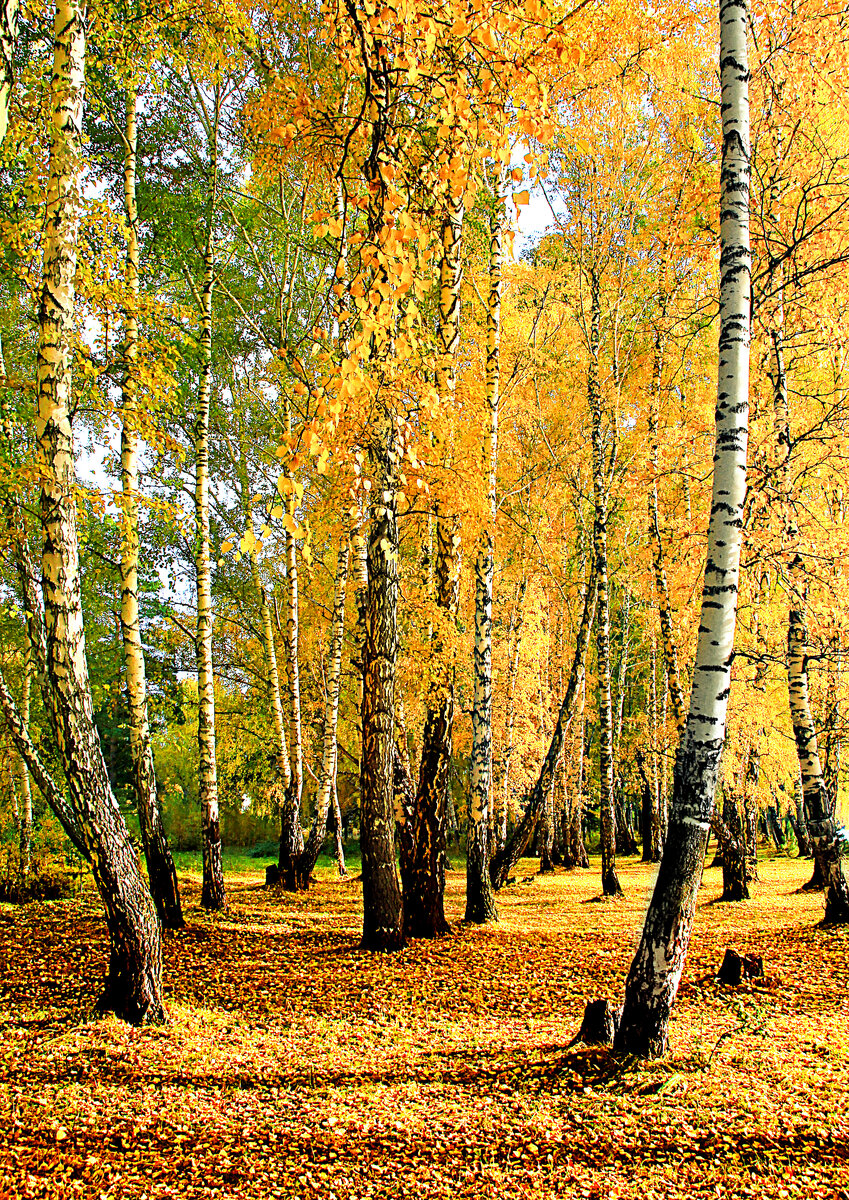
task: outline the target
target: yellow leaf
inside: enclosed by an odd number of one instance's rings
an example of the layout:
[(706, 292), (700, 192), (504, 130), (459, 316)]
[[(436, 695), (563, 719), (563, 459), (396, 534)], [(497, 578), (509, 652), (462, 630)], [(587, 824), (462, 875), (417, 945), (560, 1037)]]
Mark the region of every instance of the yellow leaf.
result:
[(233, 547), (233, 543), (229, 541), (225, 541), (221, 547), (222, 553), (226, 554), (231, 551)]
[(530, 194), (528, 190), (518, 191), (513, 193), (513, 200), (517, 207), (523, 206), (529, 203)]

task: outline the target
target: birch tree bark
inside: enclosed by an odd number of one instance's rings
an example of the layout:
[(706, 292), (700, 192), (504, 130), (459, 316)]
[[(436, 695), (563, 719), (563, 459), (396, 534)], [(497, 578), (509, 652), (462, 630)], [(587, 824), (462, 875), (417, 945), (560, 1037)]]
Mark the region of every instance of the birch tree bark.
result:
[(719, 370), (713, 484), (703, 596), (689, 712), (677, 753), (668, 831), (658, 875), (639, 946), (628, 975), (623, 1009), (615, 1040), (617, 1050), (646, 1057), (665, 1053), (669, 1019), (685, 963), (712, 813), (721, 751), (724, 743), (736, 614), (746, 470), (751, 292), (751, 259), (749, 245), (749, 188), (750, 160), (747, 37), (749, 17), (746, 0), (719, 0), (722, 134)]
[(52, 124), (37, 367), (37, 442), (42, 483), (41, 514), (43, 532), (42, 579), (47, 673), (52, 694), (51, 716), (77, 830), (104, 904), (111, 941), (109, 972), (100, 1006), (135, 1024), (163, 1020), (160, 930), (156, 910), (110, 785), (93, 714), (82, 614), (75, 506), (74, 452), (71, 419), (73, 404), (71, 373), (81, 176), (80, 141), (85, 87), (85, 28), (83, 7), (75, 0), (61, 0), (56, 4), (51, 92)]
[[(337, 560), (328, 667), (321, 769), (314, 817), (307, 843), (297, 862), (297, 885), (300, 890), (306, 890), (327, 834), (328, 815), (335, 784), (337, 749), (336, 739), (341, 677), (342, 649), (344, 634), (345, 604), (350, 555), (350, 538), (345, 532), (340, 539)], [(337, 802), (336, 822), (337, 844), (337, 858), (341, 850), (341, 819)], [(344, 874), (344, 858), (340, 858), (340, 874)]]
[(132, 301), (125, 320), (124, 373), (122, 387), (121, 473), (122, 487), (121, 604), (120, 616), (125, 661), (129, 712), (130, 746), (136, 803), (151, 892), (163, 927), (171, 929), (182, 928), (183, 922), (177, 876), (164, 827), (157, 787), (148, 715), (145, 663), (140, 631), (138, 581), (139, 551), (138, 516), (139, 475), (137, 382), (139, 271), (138, 213), (136, 200), (137, 96), (131, 85), (126, 94), (124, 141), (124, 193), (127, 228), (126, 280)]
[[(448, 930), (444, 909), (446, 854), (446, 816), (453, 734), (455, 665), (450, 626), (456, 624), (460, 577), (460, 523), (440, 513), (437, 520), (436, 601), (440, 618), (431, 640), (431, 676), (427, 696), (419, 775), (413, 819), (413, 851), (404, 888), (404, 915), (406, 936), (435, 938)], [(439, 309), (437, 391), (442, 405), (452, 407), (456, 390), (457, 366), (456, 361), (460, 338), (460, 295), (462, 280), (462, 234), (464, 210), (463, 197), (450, 195), (443, 221)]]
[[(388, 397), (380, 397), (369, 450), (372, 466), (372, 485), (367, 557), (368, 578), (362, 663), (362, 747), (360, 801), (363, 890), (363, 948), (388, 951), (400, 948), (404, 943), (402, 900), (395, 860), (394, 761), (397, 751), (394, 740), (395, 692), (397, 657), (398, 549), (397, 500), (400, 447), (396, 419)], [(377, 39), (363, 56), (372, 106), (370, 149), (363, 170), (369, 189), (367, 244), (379, 251), (385, 227), (385, 172), (396, 170), (389, 144), (392, 127), (392, 77), (388, 49)], [(385, 376), (390, 350), (390, 331), (377, 328), (369, 348), (371, 366), (378, 378)]]
[(360, 803), (364, 917), (363, 947), (378, 950), (394, 950), (403, 944), (402, 898), (395, 863), (394, 832), (394, 701), (397, 648), (398, 549), (396, 504), (397, 484), (397, 449), (392, 415), (383, 413), (373, 451), (376, 481), (368, 538), (368, 580), (365, 635), (363, 649), (362, 748)]
[(494, 840), (495, 848), (500, 849), (505, 845), (507, 834), (508, 813), (510, 794), (510, 777), (512, 761), (515, 720), (515, 703), (516, 685), (521, 651), (524, 616), (524, 602), (527, 586), (527, 579), (524, 573), (518, 589), (515, 607), (507, 637), (508, 649), (507, 688), (502, 776), (500, 788), (500, 802), (495, 821), (496, 834)]
[(600, 312), (600, 281), (594, 266), (590, 271), (591, 315), (589, 338), (588, 404), (592, 422), (592, 458), (594, 509), (593, 542), (594, 573), (597, 585), (596, 644), (598, 682), (600, 806), (602, 874), (602, 891), (605, 896), (618, 897), (623, 893), (616, 873), (616, 826), (613, 787), (613, 732), (611, 686), (607, 535), (608, 500), (602, 425), (602, 400), (599, 376)]
[(843, 871), (842, 852), (845, 835), (836, 815), (822, 769), (808, 690), (808, 632), (806, 616), (808, 580), (794, 508), (795, 500), (791, 471), (792, 445), (790, 433), (786, 369), (784, 362), (781, 319), (781, 314), (772, 335), (775, 362), (773, 380), (774, 421), (778, 444), (780, 480), (784, 513), (784, 542), (790, 560), (787, 570), (789, 598), (787, 652), (789, 706), (801, 776), (805, 821), (819, 875), (826, 892), (824, 925), (849, 923), (849, 885)]
[(212, 643), (213, 621), (209, 500), (209, 451), (214, 271), (211, 228), (205, 253), (204, 276), (202, 286), (201, 371), (195, 428), (196, 591), (197, 597), (196, 654), (198, 674), (199, 723), (198, 732), (203, 870), (201, 906), (211, 911), (221, 910), (225, 905), (215, 740), (215, 706)]
[[(21, 878), (25, 880), (30, 873), (33, 817), (30, 775), (25, 758), (20, 753), (17, 757), (17, 773), (20, 792), (19, 833), (19, 871)], [(34, 660), (32, 648), (27, 646), (22, 687), (20, 715), (23, 728), (28, 731), (30, 716), (31, 681), (33, 673)]]
[[(486, 525), (479, 544), (475, 564), (475, 612), (474, 687), (472, 721), (472, 772), (467, 847), (467, 875), (465, 920), (479, 924), (498, 919), (492, 886), (489, 857), (490, 819), (493, 802), (492, 755), (492, 625), (495, 525), (497, 514), (496, 490), (500, 393), (500, 352), (503, 257), (506, 217), (503, 175), (500, 173), (490, 227), (489, 293), (487, 309), (486, 418), (482, 465), (487, 481)], [(511, 746), (506, 753), (503, 808), (501, 827), (506, 835), (507, 792)], [(512, 744), (512, 720), (508, 718), (508, 739)]]
[(14, 82), (13, 60), (19, 13), (19, 0), (0, 0), (0, 145), (5, 138), (8, 127), (8, 116)]

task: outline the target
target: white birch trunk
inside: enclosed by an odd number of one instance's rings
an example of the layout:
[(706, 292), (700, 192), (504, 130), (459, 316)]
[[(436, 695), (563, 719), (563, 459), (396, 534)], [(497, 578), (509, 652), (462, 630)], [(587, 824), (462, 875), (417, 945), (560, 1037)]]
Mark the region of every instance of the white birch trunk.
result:
[[(341, 676), (342, 650), (344, 635), (345, 605), (350, 556), (350, 539), (346, 532), (340, 539), (337, 559), (326, 691), (321, 771), (316, 800), (316, 809), (309, 837), (303, 852), (298, 861), (299, 887), (305, 891), (326, 837), (328, 814), (335, 786), (337, 755), (337, 729)], [(337, 857), (341, 844), (341, 816), (337, 814)], [(342, 859), (340, 873), (344, 873), (344, 859)]]
[(5, 138), (8, 127), (8, 117), (14, 83), (13, 59), (17, 32), (19, 9), (19, 0), (0, 0), (0, 145)]
[[(201, 303), (200, 376), (195, 429), (196, 596), (197, 600), (196, 650), (199, 714), (198, 723), (199, 771), (203, 867), (202, 906), (211, 911), (220, 911), (225, 905), (215, 739), (215, 707), (213, 653), (213, 620), (209, 496), (209, 449), (212, 372), (213, 301), (214, 281), (213, 214), (210, 213), (207, 240), (204, 252), (204, 272), (200, 295)], [(213, 182), (211, 205), (215, 203)]]
[(74, 405), (71, 370), (75, 315), (75, 283), (82, 169), (80, 147), (85, 81), (85, 28), (83, 7), (75, 0), (59, 0), (55, 11), (53, 68), (51, 82), (52, 122), (37, 370), (37, 441), (42, 478), (41, 515), (43, 531), (42, 578), (47, 669), (53, 697), (51, 716), (79, 833), (106, 909), (111, 941), (110, 969), (101, 1006), (134, 1023), (162, 1020), (160, 931), (156, 911), (110, 785), (94, 720), (83, 624), (75, 502), (75, 470), (71, 418)]
[(615, 1046), (625, 1052), (648, 1057), (665, 1053), (669, 1018), (684, 966), (713, 809), (721, 750), (724, 744), (736, 616), (746, 472), (751, 291), (751, 259), (749, 245), (749, 195), (750, 157), (747, 46), (749, 16), (746, 0), (719, 0), (722, 134), (719, 369), (712, 501), (702, 605), (689, 713), (677, 754), (668, 833), (640, 944), (629, 973)]
[(124, 373), (122, 393), (121, 468), (122, 491), (121, 602), (120, 615), (128, 694), (130, 745), (137, 810), (152, 895), (163, 926), (172, 930), (184, 926), (176, 872), (166, 836), (157, 789), (148, 715), (145, 662), (141, 638), (138, 587), (139, 545), (138, 520), (139, 473), (137, 388), (139, 271), (138, 217), (136, 200), (137, 94), (128, 85), (125, 112), (124, 196), (127, 225), (126, 281), (131, 300), (125, 320)]
[[(500, 383), (501, 298), (506, 215), (503, 171), (499, 177), (490, 228), (489, 296), (487, 308), (486, 422), (482, 457), (487, 486), (486, 526), (480, 540), (475, 563), (475, 626), (471, 785), (467, 849), (467, 891), (465, 919), (478, 924), (498, 919), (489, 867), (489, 830), (493, 791), (492, 786), (492, 624), (495, 528), (497, 512), (496, 496)], [(505, 794), (508, 762), (505, 768)]]

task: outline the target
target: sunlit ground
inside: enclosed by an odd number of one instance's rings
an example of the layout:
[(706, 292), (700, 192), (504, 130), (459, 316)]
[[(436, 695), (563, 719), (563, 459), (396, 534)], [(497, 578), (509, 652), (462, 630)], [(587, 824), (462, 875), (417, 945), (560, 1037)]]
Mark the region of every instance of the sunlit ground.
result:
[[(200, 911), (197, 876), (183, 874), (189, 928), (165, 941), (168, 1028), (137, 1031), (91, 1014), (106, 963), (105, 929), (93, 896), (23, 909), (0, 907), (2, 982), (0, 1042), (0, 1197), (473, 1197), (849, 1196), (847, 1097), (849, 1090), (849, 931), (821, 931), (822, 897), (794, 892), (810, 875), (811, 863), (781, 857), (764, 860), (754, 900), (740, 905), (719, 905), (720, 871), (706, 871), (693, 942), (674, 1017), (669, 1059), (658, 1063), (615, 1062), (606, 1051), (570, 1048), (587, 998), (620, 997), (654, 871), (632, 859), (619, 864), (626, 900), (598, 904), (598, 870), (532, 878), (500, 893), (501, 924), (487, 929), (461, 928), (464, 878), (451, 872), (446, 905), (455, 930), (439, 943), (417, 942), (393, 957), (359, 952), (361, 885), (326, 872), (307, 897), (272, 896), (261, 889), (264, 862), (230, 876), (227, 914), (212, 918)], [(713, 981), (726, 946), (764, 955), (766, 986), (728, 990)], [(536, 866), (523, 861), (519, 880)]]

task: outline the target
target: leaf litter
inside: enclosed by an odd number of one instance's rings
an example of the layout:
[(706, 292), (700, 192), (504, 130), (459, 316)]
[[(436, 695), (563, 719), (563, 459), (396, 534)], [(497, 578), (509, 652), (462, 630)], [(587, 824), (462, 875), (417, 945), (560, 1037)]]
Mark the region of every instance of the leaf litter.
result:
[[(719, 871), (706, 871), (691, 949), (671, 1028), (671, 1055), (658, 1063), (616, 1059), (603, 1047), (569, 1047), (590, 997), (620, 998), (654, 873), (632, 859), (621, 864), (626, 901), (617, 906), (585, 904), (599, 890), (595, 872), (560, 872), (499, 893), (500, 925), (481, 929), (461, 926), (464, 879), (449, 872), (446, 905), (453, 931), (438, 942), (415, 941), (397, 955), (379, 956), (358, 949), (361, 885), (322, 876), (307, 896), (268, 894), (257, 875), (232, 880), (227, 913), (212, 917), (200, 909), (197, 879), (183, 879), (189, 926), (164, 944), (168, 1027), (138, 1030), (92, 1013), (107, 954), (105, 930), (94, 898), (0, 910), (0, 1107), (0, 1198), (109, 1197), (133, 1200), (185, 1197), (468, 1198), (501, 1195), (619, 1200), (684, 1196), (823, 1197), (848, 1200), (849, 931), (818, 929), (823, 899), (794, 891), (810, 872), (810, 862), (766, 859), (754, 900), (738, 905), (716, 904)], [(714, 980), (726, 947), (763, 956), (767, 978), (737, 989)]]

